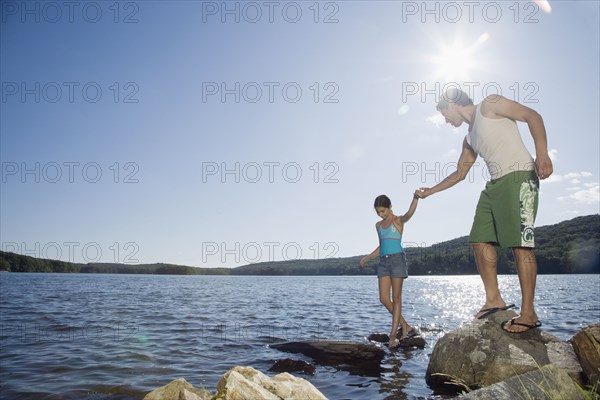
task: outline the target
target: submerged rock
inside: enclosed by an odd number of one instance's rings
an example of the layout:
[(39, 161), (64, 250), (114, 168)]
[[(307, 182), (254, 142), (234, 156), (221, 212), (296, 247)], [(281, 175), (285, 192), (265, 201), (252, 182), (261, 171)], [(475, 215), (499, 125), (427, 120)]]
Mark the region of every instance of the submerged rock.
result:
[(328, 400), (313, 385), (304, 379), (295, 377), (287, 373), (283, 373), (271, 378), (251, 367), (238, 367), (232, 369), (225, 374), (219, 382), (217, 387), (218, 391), (214, 398), (220, 400), (246, 400), (250, 399), (271, 400)]
[[(476, 388), (487, 386), (539, 368), (548, 364), (554, 364), (563, 369), (578, 383), (582, 383), (582, 371), (572, 347), (567, 343), (554, 336), (537, 329), (518, 334), (507, 333), (501, 328), (500, 323), (517, 315), (512, 311), (501, 311), (480, 320), (475, 320), (439, 339), (434, 348), (426, 374), (427, 383), (433, 388), (448, 388), (448, 386)], [(449, 384), (453, 380), (457, 385)]]
[[(398, 348), (417, 348), (421, 349), (425, 348), (426, 343), (425, 339), (421, 336), (417, 335), (411, 336), (401, 339), (401, 335), (399, 333), (396, 338), (400, 339)], [(373, 342), (384, 343), (389, 343), (389, 335), (384, 333), (371, 333), (366, 339)]]
[[(203, 389), (196, 388), (192, 385), (182, 378), (179, 378), (166, 385), (154, 390), (146, 395), (142, 400), (183, 400), (181, 399), (190, 400), (210, 400), (212, 397), (211, 393)], [(193, 398), (191, 395), (198, 396)]]
[(585, 328), (574, 336), (571, 340), (575, 353), (576, 353), (584, 372), (586, 383), (591, 386), (600, 386), (599, 378), (600, 360), (600, 324), (595, 324)]
[(286, 352), (303, 354), (312, 358), (319, 363), (333, 366), (354, 373), (371, 376), (377, 376), (381, 370), (381, 362), (385, 353), (383, 349), (373, 344), (365, 344), (346, 341), (303, 341), (299, 342), (287, 342), (274, 344), (270, 345), (271, 348)]
[(570, 400), (584, 400), (587, 398), (581, 391), (566, 372), (555, 365), (549, 364), (537, 370), (526, 373), (510, 379), (504, 382), (494, 384), (459, 397), (462, 400), (488, 400), (492, 399), (499, 400), (512, 400), (516, 398), (523, 398), (541, 400), (569, 399)]
[(314, 375), (315, 371), (315, 366), (305, 361), (301, 360), (295, 360), (288, 358), (285, 359), (277, 360), (274, 364), (269, 370), (275, 372), (289, 372), (287, 373), (297, 372), (309, 375)]

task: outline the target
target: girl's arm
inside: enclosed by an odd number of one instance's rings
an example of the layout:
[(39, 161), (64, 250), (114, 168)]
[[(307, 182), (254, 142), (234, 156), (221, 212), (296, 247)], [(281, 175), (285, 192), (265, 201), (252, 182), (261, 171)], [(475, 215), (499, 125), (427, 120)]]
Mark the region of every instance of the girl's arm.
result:
[[(364, 257), (360, 260), (360, 266), (363, 267), (367, 262), (376, 257), (380, 254), (380, 246), (378, 246), (375, 250), (368, 255)], [(375, 226), (378, 234), (379, 236), (378, 229), (380, 222), (378, 222)]]
[(413, 215), (416, 210), (419, 198), (416, 194), (415, 194), (407, 212), (404, 215), (400, 216), (400, 220), (403, 224), (404, 223), (408, 222)]
[(378, 246), (372, 253), (364, 257), (360, 260), (360, 266), (363, 267), (367, 262), (376, 257), (379, 256), (380, 250), (380, 246)]

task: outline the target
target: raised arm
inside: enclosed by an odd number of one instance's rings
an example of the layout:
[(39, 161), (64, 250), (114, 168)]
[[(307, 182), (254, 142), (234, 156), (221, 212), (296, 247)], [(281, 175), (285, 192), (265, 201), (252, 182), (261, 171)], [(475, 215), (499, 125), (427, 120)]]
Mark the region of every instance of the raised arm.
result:
[(399, 217), (401, 222), (404, 223), (408, 222), (413, 215), (416, 210), (418, 203), (419, 197), (415, 195), (414, 195), (411, 203), (407, 212), (403, 215)]
[(414, 193), (416, 197), (425, 198), (433, 194), (447, 189), (455, 185), (460, 181), (464, 180), (477, 157), (478, 156), (464, 138), (463, 142), (461, 154), (458, 161), (456, 170), (439, 183), (431, 188), (422, 188)]
[(498, 95), (486, 98), (485, 107), (489, 112), (499, 116), (527, 123), (530, 132), (533, 138), (536, 152), (535, 165), (538, 176), (542, 179), (548, 178), (553, 172), (553, 165), (548, 154), (546, 130), (541, 115), (534, 110), (523, 105)]

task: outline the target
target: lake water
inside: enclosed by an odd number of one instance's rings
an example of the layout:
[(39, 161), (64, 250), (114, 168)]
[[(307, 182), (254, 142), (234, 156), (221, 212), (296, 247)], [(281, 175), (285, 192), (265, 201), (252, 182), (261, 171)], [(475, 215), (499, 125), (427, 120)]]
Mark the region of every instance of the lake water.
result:
[[(3, 273), (0, 278), (0, 398), (5, 399), (142, 399), (146, 393), (181, 376), (195, 386), (214, 391), (219, 378), (234, 365), (248, 365), (267, 373), (275, 360), (285, 358), (310, 359), (273, 350), (267, 345), (284, 340), (334, 339), (364, 342), (371, 332), (389, 332), (390, 317), (378, 301), (376, 277), (285, 277), (29, 274)], [(401, 399), (432, 398), (433, 394), (424, 381), (430, 353), (438, 338), (468, 321), (482, 305), (483, 289), (479, 276), (408, 277), (404, 287), (404, 315), (410, 324), (420, 327), (427, 342), (426, 348), (392, 352), (387, 351), (380, 377), (354, 375), (330, 366), (318, 366), (314, 376), (297, 375), (308, 380), (330, 399)], [(538, 276), (536, 299), (538, 314), (545, 330), (566, 341), (584, 326), (600, 320), (600, 275), (595, 275)], [(499, 276), (500, 285), (505, 301), (520, 304), (520, 294), (517, 276)]]

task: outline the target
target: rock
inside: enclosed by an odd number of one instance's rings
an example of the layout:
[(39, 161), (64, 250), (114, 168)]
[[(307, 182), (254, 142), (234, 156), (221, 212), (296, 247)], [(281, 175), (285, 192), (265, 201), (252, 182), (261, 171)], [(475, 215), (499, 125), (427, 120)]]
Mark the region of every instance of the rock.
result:
[(287, 373), (283, 373), (271, 378), (251, 367), (240, 367), (238, 366), (228, 371), (219, 382), (217, 387), (218, 391), (214, 398), (220, 400), (245, 400), (250, 399), (273, 400), (326, 400), (326, 397), (321, 394), (314, 386), (307, 381), (303, 379), (295, 377)]
[(586, 383), (591, 386), (600, 386), (599, 380), (600, 358), (600, 324), (595, 324), (585, 328), (574, 336), (571, 340), (572, 345), (582, 367)]
[(476, 399), (487, 400), (493, 399), (498, 400), (512, 400), (516, 398), (523, 398), (540, 400), (545, 399), (552, 400), (556, 399), (585, 400), (586, 396), (581, 391), (566, 372), (553, 364), (549, 364), (539, 369), (512, 378), (504, 382), (497, 383), (481, 389), (471, 392), (466, 395), (458, 397), (458, 399), (465, 400), (474, 400)]
[(310, 357), (319, 363), (333, 366), (350, 372), (368, 376), (378, 376), (381, 371), (381, 362), (385, 353), (383, 349), (373, 344), (367, 344), (355, 343), (347, 341), (303, 341), (301, 342), (287, 342), (274, 344), (270, 345), (271, 348), (292, 353), (300, 353)]
[(376, 342), (381, 343), (389, 342), (389, 335), (384, 333), (371, 333), (367, 338), (367, 340)]
[(283, 399), (288, 400), (327, 400), (325, 396), (321, 393), (311, 384), (307, 381), (303, 379), (295, 377), (288, 373), (282, 373), (275, 376), (272, 380), (276, 382), (277, 394)]
[(191, 392), (184, 388), (179, 394), (179, 400), (206, 400)]
[(183, 392), (187, 392), (197, 396), (197, 398), (191, 397), (185, 397), (182, 399), (191, 400), (208, 400), (212, 398), (212, 396), (207, 390), (195, 388), (183, 378), (179, 378), (166, 385), (154, 390), (146, 395), (142, 400), (182, 400), (181, 396)]
[(287, 373), (298, 372), (303, 373), (309, 375), (314, 375), (315, 371), (315, 366), (305, 361), (301, 360), (295, 360), (288, 358), (280, 360), (277, 360), (274, 364), (268, 371), (281, 372), (289, 372)]
[[(422, 349), (425, 348), (426, 342), (422, 336), (417, 335), (415, 336), (411, 336), (400, 340), (399, 345), (400, 348), (412, 348), (414, 347)], [(367, 338), (367, 340), (380, 343), (389, 343), (389, 335), (384, 333), (371, 333)], [(402, 336), (398, 333), (397, 337), (399, 340)]]
[[(448, 386), (465, 386), (471, 388), (484, 387), (539, 368), (548, 364), (554, 364), (563, 369), (578, 383), (582, 383), (582, 371), (572, 347), (567, 343), (539, 329), (535, 329), (519, 334), (511, 334), (502, 330), (500, 323), (516, 315), (513, 310), (497, 312), (481, 320), (475, 320), (439, 339), (434, 348), (426, 374), (427, 383), (434, 388), (448, 388)], [(460, 383), (460, 385), (447, 385), (452, 380)]]

